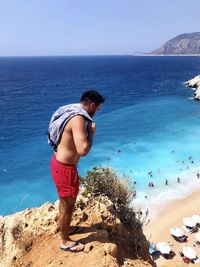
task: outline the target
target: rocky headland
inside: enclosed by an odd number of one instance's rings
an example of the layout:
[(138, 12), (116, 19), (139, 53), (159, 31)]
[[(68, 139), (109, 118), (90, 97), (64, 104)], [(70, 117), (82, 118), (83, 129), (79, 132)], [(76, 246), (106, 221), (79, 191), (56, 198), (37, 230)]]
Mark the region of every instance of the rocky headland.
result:
[(84, 251), (78, 253), (66, 252), (59, 250), (59, 230), (57, 222), (58, 218), (58, 201), (54, 204), (50, 203), (46, 203), (37, 208), (30, 208), (12, 215), (0, 217), (0, 267), (17, 267), (21, 266), (26, 267), (46, 267), (54, 267), (63, 266), (74, 267), (78, 266), (87, 267), (102, 267), (133, 266), (137, 267), (148, 266), (152, 266), (148, 251), (149, 244), (143, 233), (142, 224), (135, 218), (132, 227), (128, 227), (120, 221), (113, 203), (106, 197), (99, 196), (91, 198), (80, 196), (77, 202), (77, 206), (73, 215), (72, 225), (78, 225), (84, 228), (82, 232), (72, 236), (72, 239), (79, 241), (85, 245)]
[(200, 55), (200, 32), (195, 32), (193, 33), (184, 33), (177, 36), (167, 41), (164, 45), (148, 54), (159, 55)]
[(187, 86), (192, 88), (192, 90), (193, 88), (195, 92), (194, 93), (194, 99), (196, 100), (200, 100), (200, 75), (199, 75), (197, 76), (196, 76), (190, 80), (189, 80), (185, 83)]

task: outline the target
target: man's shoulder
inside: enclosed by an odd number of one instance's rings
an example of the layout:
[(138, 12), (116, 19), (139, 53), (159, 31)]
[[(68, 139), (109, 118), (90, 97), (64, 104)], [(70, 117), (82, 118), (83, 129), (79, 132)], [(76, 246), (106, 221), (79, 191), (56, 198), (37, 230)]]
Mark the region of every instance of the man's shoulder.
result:
[(85, 116), (80, 114), (77, 114), (75, 115), (71, 118), (69, 122), (77, 123), (81, 122), (79, 123), (84, 122), (87, 120)]
[(75, 127), (78, 125), (85, 125), (86, 119), (83, 115), (78, 114), (74, 116), (73, 116), (66, 125), (65, 129), (66, 127), (70, 128)]

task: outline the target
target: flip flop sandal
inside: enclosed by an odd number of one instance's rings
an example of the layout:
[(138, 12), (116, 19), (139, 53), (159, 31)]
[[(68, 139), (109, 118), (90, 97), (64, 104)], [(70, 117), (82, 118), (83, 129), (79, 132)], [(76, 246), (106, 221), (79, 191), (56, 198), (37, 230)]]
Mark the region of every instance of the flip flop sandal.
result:
[(77, 242), (73, 242), (68, 245), (61, 244), (60, 247), (60, 249), (68, 251), (66, 250), (68, 250), (73, 247), (77, 245)]
[[(61, 244), (60, 247), (61, 250), (73, 252), (75, 253), (80, 252), (84, 249), (84, 245), (76, 241), (77, 242), (74, 242), (68, 245)], [(82, 246), (80, 247), (82, 248), (77, 250), (76, 247), (78, 246)]]
[[(69, 250), (70, 252), (77, 253), (83, 251), (85, 246), (82, 244), (78, 242), (77, 242), (76, 246), (71, 247)], [(76, 248), (79, 246), (81, 248)]]

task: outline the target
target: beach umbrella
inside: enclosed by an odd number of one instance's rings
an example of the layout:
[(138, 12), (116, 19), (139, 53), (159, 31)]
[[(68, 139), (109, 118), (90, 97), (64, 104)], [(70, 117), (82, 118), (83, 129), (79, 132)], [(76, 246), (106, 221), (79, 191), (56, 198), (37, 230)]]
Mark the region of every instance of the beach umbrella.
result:
[(196, 222), (189, 217), (185, 217), (183, 220), (183, 223), (188, 227), (195, 227), (196, 226)]
[(171, 250), (171, 247), (165, 242), (158, 242), (157, 245), (157, 249), (160, 250), (161, 253), (164, 254), (169, 254)]
[(200, 233), (197, 233), (195, 236), (197, 241), (200, 242)]
[(200, 224), (200, 215), (194, 215), (190, 218), (192, 218), (192, 220), (199, 224)]
[(175, 236), (176, 237), (180, 237), (184, 236), (184, 231), (182, 229), (175, 227), (173, 227), (170, 231), (171, 235)]
[(183, 247), (182, 251), (185, 257), (186, 257), (192, 260), (193, 258), (194, 260), (197, 256), (196, 252), (190, 247)]

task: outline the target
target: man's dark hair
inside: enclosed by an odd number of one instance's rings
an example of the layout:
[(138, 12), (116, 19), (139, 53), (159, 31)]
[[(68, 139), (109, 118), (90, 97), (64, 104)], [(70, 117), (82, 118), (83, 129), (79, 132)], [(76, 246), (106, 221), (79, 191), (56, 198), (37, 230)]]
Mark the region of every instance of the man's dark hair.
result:
[(81, 97), (80, 102), (87, 103), (94, 103), (98, 105), (103, 103), (105, 102), (105, 98), (96, 91), (94, 90), (88, 90), (90, 91), (85, 91)]

